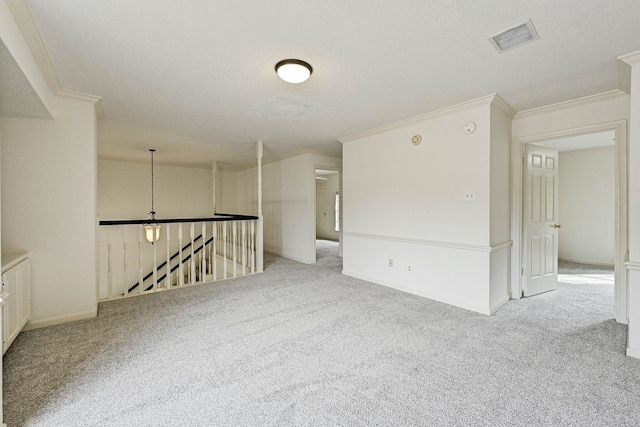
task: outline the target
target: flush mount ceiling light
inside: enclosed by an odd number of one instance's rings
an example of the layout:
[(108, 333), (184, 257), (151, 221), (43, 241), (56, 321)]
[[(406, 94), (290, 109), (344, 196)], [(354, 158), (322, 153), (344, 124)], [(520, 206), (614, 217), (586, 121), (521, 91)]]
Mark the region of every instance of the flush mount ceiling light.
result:
[(293, 59), (287, 59), (279, 62), (275, 65), (275, 70), (280, 78), (285, 81), (291, 83), (300, 83), (306, 81), (310, 76), (313, 70), (310, 64), (301, 60)]
[(490, 37), (489, 40), (496, 50), (500, 53), (510, 50), (523, 45), (539, 39), (539, 36), (533, 25), (531, 18), (527, 21), (502, 31)]

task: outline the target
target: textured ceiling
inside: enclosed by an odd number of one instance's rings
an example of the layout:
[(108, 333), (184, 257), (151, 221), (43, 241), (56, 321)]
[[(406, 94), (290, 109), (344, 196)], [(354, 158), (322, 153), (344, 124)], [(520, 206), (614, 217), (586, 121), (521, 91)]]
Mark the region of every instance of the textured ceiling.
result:
[[(340, 155), (338, 138), (496, 92), (518, 111), (619, 88), (616, 57), (640, 49), (640, 0), (527, 0), (386, 1), (380, 0), (321, 1), (277, 0), (267, 1), (69, 0), (27, 0), (64, 89), (103, 97), (105, 117), (99, 121), (98, 150), (101, 158), (147, 160), (149, 147), (157, 148), (157, 161), (209, 166), (213, 160), (233, 164), (254, 163), (256, 139), (265, 141), (265, 161), (306, 150)], [(486, 38), (531, 17), (541, 40), (499, 55)], [(278, 60), (294, 57), (309, 62), (315, 70), (310, 80), (298, 86), (280, 81), (273, 69)]]

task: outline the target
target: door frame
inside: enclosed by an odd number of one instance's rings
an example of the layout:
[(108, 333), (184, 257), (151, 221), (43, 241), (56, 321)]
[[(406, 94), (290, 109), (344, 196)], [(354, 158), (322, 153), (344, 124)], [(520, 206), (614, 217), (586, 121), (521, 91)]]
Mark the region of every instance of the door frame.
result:
[[(343, 211), (343, 202), (344, 200), (342, 194), (342, 167), (330, 166), (326, 166), (319, 164), (315, 164), (313, 170), (313, 186), (314, 190), (313, 203), (313, 231), (314, 229), (313, 244), (315, 249), (316, 235), (317, 230), (316, 211), (317, 207), (316, 186), (315, 174), (318, 169), (338, 172), (339, 178), (340, 206), (340, 220), (339, 243), (339, 256), (342, 257), (343, 251)], [(313, 263), (317, 262), (317, 251), (314, 249)]]
[(526, 261), (523, 257), (523, 226), (523, 166), (522, 161), (525, 151), (525, 144), (534, 144), (544, 145), (544, 141), (565, 137), (605, 131), (615, 131), (615, 185), (614, 266), (614, 315), (617, 322), (627, 324), (627, 297), (626, 268), (624, 263), (628, 256), (627, 228), (628, 194), (627, 188), (628, 174), (628, 149), (627, 120), (615, 121), (529, 136), (514, 138), (512, 142), (512, 166), (511, 170), (512, 194), (512, 239), (513, 243), (511, 257), (511, 297), (517, 299), (522, 298), (525, 276), (521, 273)]

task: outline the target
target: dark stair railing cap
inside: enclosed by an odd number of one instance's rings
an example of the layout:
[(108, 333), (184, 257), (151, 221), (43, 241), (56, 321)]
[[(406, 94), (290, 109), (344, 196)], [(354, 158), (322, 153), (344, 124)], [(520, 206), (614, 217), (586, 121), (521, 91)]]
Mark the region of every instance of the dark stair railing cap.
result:
[[(244, 220), (259, 220), (257, 216), (230, 214), (216, 214), (216, 217), (202, 218), (186, 218), (154, 219), (153, 223), (161, 224), (174, 223), (210, 222), (218, 222)], [(101, 220), (98, 224), (102, 226), (115, 225), (129, 225), (146, 224), (150, 223), (150, 219), (143, 219), (141, 220)]]

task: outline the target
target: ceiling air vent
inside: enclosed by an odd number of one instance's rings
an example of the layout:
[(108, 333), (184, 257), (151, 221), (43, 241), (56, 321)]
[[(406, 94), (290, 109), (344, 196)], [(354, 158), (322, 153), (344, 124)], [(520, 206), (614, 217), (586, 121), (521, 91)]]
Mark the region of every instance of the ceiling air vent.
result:
[(490, 43), (494, 46), (499, 53), (505, 52), (533, 41), (540, 39), (535, 29), (531, 20), (529, 20), (523, 23), (502, 31), (490, 37), (489, 38)]

